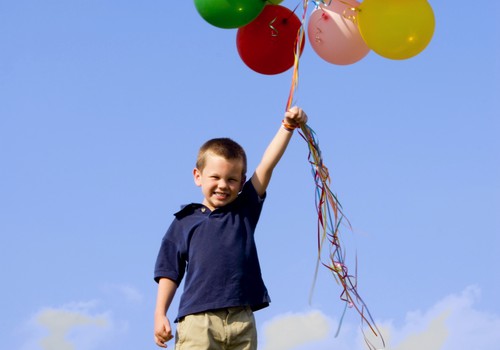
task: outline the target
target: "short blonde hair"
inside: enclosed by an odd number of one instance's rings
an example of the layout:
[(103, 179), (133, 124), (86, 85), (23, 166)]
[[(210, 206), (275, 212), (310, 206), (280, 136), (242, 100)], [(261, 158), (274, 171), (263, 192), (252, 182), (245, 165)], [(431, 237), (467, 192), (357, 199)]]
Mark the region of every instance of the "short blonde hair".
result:
[(243, 165), (242, 172), (242, 176), (246, 176), (247, 166), (247, 159), (246, 154), (243, 148), (236, 142), (229, 138), (215, 138), (210, 140), (209, 140), (202, 145), (199, 150), (196, 163), (196, 168), (202, 171), (205, 166), (207, 153), (211, 153), (222, 157), (228, 160), (241, 160)]

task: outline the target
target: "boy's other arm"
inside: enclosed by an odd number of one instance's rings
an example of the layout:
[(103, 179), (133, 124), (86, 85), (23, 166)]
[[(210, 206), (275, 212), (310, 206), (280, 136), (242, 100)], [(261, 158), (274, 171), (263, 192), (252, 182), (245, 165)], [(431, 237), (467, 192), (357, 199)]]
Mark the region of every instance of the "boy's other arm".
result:
[(173, 281), (167, 278), (160, 278), (158, 285), (158, 291), (155, 311), (154, 320), (154, 331), (155, 343), (159, 346), (164, 348), (168, 347), (164, 344), (173, 338), (171, 326), (166, 314), (169, 308), (177, 289), (177, 284)]
[[(253, 185), (259, 196), (263, 196), (265, 193), (270, 181), (274, 169), (283, 155), (293, 134), (293, 130), (288, 130), (281, 126), (265, 151), (264, 154), (251, 179)], [(297, 107), (293, 107), (286, 112), (285, 111), (284, 122), (289, 125), (298, 126), (307, 122), (307, 116), (303, 110)]]

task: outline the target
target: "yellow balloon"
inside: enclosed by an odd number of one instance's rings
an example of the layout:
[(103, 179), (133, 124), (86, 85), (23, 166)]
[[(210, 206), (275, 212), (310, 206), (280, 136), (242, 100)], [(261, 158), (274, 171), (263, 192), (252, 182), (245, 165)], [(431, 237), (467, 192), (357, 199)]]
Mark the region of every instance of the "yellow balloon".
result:
[(434, 14), (431, 5), (425, 0), (364, 0), (358, 8), (358, 15), (357, 19), (359, 30), (363, 39), (369, 48), (378, 54), (386, 58), (398, 60), (410, 58), (418, 54), (425, 49), (431, 40), (434, 32), (435, 24)]

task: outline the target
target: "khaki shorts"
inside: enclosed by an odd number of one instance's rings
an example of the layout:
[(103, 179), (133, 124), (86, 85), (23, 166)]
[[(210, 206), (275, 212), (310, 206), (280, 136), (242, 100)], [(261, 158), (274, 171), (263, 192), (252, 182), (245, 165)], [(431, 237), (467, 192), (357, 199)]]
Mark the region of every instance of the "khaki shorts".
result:
[(175, 350), (257, 350), (257, 336), (255, 320), (252, 310), (248, 307), (233, 307), (224, 309), (210, 311), (186, 316), (180, 320), (177, 326), (175, 344)]

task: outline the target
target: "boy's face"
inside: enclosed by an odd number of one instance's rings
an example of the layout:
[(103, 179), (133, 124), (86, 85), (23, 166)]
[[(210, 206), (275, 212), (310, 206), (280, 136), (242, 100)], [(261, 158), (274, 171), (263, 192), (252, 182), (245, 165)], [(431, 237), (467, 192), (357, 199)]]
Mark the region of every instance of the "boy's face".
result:
[(243, 161), (239, 159), (228, 160), (220, 156), (209, 153), (205, 155), (205, 166), (202, 170), (195, 168), (193, 172), (195, 184), (201, 187), (204, 197), (203, 204), (211, 210), (227, 205), (236, 199), (245, 181), (245, 179), (242, 173), (243, 167)]

